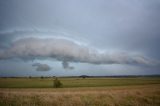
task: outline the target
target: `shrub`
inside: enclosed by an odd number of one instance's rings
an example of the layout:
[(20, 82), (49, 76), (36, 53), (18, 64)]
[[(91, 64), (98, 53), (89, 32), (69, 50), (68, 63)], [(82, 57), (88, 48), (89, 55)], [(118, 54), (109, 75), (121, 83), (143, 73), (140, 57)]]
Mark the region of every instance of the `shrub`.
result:
[(58, 78), (55, 78), (55, 80), (53, 82), (53, 86), (54, 88), (58, 88), (62, 87), (62, 84), (59, 79), (58, 81)]
[(44, 77), (42, 76), (39, 78), (44, 79)]

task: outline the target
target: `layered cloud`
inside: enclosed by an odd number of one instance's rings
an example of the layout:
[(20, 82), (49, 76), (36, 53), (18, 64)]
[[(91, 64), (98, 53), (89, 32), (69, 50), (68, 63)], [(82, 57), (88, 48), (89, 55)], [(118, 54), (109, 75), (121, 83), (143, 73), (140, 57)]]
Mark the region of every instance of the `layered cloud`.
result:
[[(142, 65), (151, 66), (159, 64), (159, 62), (155, 60), (153, 60), (147, 57), (142, 55), (126, 53), (122, 52), (110, 53), (106, 52), (102, 52), (98, 50), (94, 49), (92, 49), (89, 47), (78, 44), (70, 40), (65, 39), (51, 38), (44, 39), (40, 38), (36, 38), (30, 37), (32, 38), (25, 38), (15, 41), (11, 44), (9, 48), (0, 51), (0, 59), (4, 59), (19, 58), (24, 60), (43, 59), (50, 58), (55, 60), (62, 61), (62, 65), (64, 69), (74, 69), (74, 67), (69, 66), (69, 62), (85, 63), (94, 64), (125, 64)], [(33, 64), (33, 66), (37, 66), (37, 70), (50, 70), (50, 67), (45, 64), (41, 64), (39, 63), (37, 64)]]
[(37, 63), (32, 64), (32, 66), (37, 68), (35, 69), (38, 71), (48, 71), (52, 68), (48, 65), (46, 64)]

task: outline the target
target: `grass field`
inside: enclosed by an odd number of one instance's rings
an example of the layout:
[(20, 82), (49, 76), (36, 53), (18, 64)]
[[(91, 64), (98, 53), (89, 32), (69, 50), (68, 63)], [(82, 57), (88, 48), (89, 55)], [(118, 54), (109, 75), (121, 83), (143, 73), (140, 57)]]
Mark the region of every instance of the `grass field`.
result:
[(32, 79), (24, 78), (0, 78), (0, 106), (160, 106), (160, 78), (154, 78), (140, 77), (138, 78), (88, 78), (84, 79), (80, 78), (59, 78), (63, 84), (63, 88), (52, 88), (53, 86), (53, 79), (49, 78), (44, 79), (36, 78), (30, 78)]
[[(160, 84), (160, 78), (156, 77), (151, 78), (145, 77), (140, 77), (136, 78), (84, 78), (86, 79), (80, 78), (59, 78), (59, 80), (63, 83), (63, 87), (65, 88), (78, 87), (100, 87), (117, 86), (121, 86), (138, 85), (155, 84)], [(52, 88), (53, 86), (53, 78), (43, 78), (45, 79), (37, 78), (30, 78), (32, 79), (26, 78), (0, 78), (0, 88)]]

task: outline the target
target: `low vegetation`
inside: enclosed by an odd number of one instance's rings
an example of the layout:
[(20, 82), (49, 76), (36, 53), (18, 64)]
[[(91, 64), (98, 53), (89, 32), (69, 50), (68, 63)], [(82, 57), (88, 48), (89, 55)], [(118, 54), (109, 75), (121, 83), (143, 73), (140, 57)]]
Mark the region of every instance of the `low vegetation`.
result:
[(55, 78), (55, 80), (53, 82), (53, 87), (56, 88), (61, 88), (62, 86), (62, 84), (59, 79), (58, 81), (58, 78)]
[[(55, 80), (54, 80), (50, 78), (27, 78), (1, 78), (0, 81), (0, 106), (160, 106), (160, 78), (84, 78), (59, 78)], [(54, 88), (54, 84), (53, 81), (57, 81), (57, 80), (63, 83), (63, 88)]]
[[(81, 87), (100, 87), (117, 86), (124, 86), (139, 85), (156, 84), (160, 84), (160, 77), (139, 77), (137, 78), (84, 78), (58, 78), (63, 85), (63, 88)], [(36, 78), (32, 77), (33, 78), (0, 78), (0, 88), (53, 88), (54, 85), (53, 80), (56, 78), (43, 78), (42, 80), (40, 76), (40, 78)]]
[(58, 89), (48, 88), (39, 89), (37, 88), (32, 89), (34, 88), (23, 89), (25, 88), (17, 89), (10, 89), (5, 89), (1, 88), (0, 91), (0, 106), (160, 106), (160, 84), (152, 84), (154, 85), (149, 85), (129, 86), (109, 87), (100, 87), (80, 88), (62, 88)]

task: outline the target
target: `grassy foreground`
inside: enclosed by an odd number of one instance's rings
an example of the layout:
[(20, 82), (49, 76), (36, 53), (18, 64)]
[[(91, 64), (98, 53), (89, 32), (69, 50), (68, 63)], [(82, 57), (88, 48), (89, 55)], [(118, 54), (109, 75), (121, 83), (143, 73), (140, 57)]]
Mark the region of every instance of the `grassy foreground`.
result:
[(49, 78), (44, 79), (36, 78), (30, 78), (32, 79), (24, 78), (0, 78), (0, 106), (160, 106), (160, 78), (145, 78), (142, 77), (138, 78), (88, 78), (84, 79), (80, 78), (59, 78), (63, 84), (63, 88), (53, 88), (53, 79)]
[(38, 88), (20, 88), (22, 89), (16, 88), (1, 88), (0, 91), (0, 106), (160, 106), (160, 84), (154, 84), (150, 85), (146, 85), (130, 86), (108, 87), (87, 87), (81, 88), (61, 88), (57, 89), (49, 88), (42, 88), (44, 89)]

